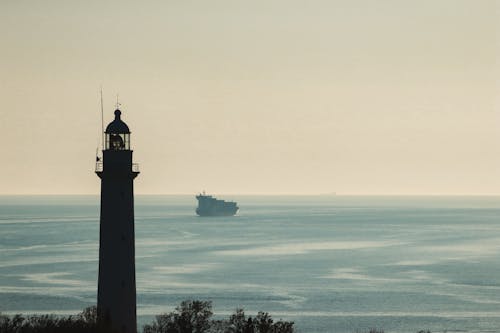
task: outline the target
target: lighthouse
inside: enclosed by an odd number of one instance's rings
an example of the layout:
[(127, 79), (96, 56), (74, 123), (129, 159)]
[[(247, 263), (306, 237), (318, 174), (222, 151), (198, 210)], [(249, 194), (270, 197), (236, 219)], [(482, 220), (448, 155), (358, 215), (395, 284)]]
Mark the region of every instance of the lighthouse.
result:
[(134, 205), (133, 182), (139, 172), (137, 165), (132, 162), (132, 151), (130, 147), (130, 129), (121, 119), (121, 111), (117, 109), (114, 113), (115, 119), (106, 127), (102, 161), (98, 161), (96, 167), (96, 173), (101, 180), (100, 228), (98, 290), (97, 304), (99, 324), (105, 326), (112, 332), (129, 333), (137, 333), (136, 314), (135, 248), (134, 225)]

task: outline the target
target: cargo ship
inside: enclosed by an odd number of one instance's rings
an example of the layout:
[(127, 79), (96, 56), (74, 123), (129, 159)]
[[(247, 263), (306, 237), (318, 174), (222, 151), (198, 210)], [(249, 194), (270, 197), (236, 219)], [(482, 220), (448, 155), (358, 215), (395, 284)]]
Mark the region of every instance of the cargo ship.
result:
[(223, 200), (217, 199), (210, 195), (206, 195), (204, 191), (195, 197), (198, 201), (198, 206), (196, 210), (196, 214), (200, 216), (234, 216), (239, 208), (236, 202), (228, 202)]

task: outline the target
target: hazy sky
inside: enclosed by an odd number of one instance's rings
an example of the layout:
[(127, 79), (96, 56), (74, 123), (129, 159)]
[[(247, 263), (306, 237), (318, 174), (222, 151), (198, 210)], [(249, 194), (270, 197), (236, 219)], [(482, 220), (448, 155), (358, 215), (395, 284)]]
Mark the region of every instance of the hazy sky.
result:
[(288, 0), (216, 1), (49, 1), (0, 0), (0, 126), (1, 152), (0, 194), (78, 193), (99, 194), (100, 183), (94, 172), (95, 151), (100, 142), (99, 86), (103, 85), (106, 123), (111, 121), (117, 92), (121, 98), (123, 117), (131, 129), (135, 161), (140, 163), (142, 173), (135, 182), (136, 193), (194, 193), (204, 190), (214, 193), (311, 194), (336, 192), (340, 194), (500, 194), (500, 128), (499, 41), (500, 1), (476, 0), (390, 0), (300, 1)]

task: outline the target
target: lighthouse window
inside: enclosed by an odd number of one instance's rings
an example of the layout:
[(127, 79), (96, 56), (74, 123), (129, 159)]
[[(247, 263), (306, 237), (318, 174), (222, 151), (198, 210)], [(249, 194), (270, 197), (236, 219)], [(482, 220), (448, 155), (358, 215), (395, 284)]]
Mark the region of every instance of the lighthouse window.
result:
[(116, 134), (111, 134), (110, 141), (111, 149), (114, 150), (122, 150), (124, 147), (124, 142), (120, 135)]
[(109, 150), (129, 150), (130, 148), (130, 134), (124, 133), (126, 134), (112, 133), (106, 133), (106, 149)]

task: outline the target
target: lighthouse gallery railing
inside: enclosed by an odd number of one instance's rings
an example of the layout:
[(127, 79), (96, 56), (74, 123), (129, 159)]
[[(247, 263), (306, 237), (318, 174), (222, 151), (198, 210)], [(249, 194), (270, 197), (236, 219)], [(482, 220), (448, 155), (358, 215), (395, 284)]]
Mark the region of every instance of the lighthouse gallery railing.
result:
[[(95, 171), (98, 172), (102, 172), (103, 170), (103, 162), (96, 162)], [(132, 166), (132, 172), (140, 172), (139, 164), (137, 163), (133, 163)]]

